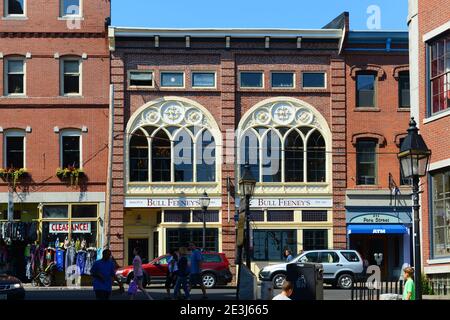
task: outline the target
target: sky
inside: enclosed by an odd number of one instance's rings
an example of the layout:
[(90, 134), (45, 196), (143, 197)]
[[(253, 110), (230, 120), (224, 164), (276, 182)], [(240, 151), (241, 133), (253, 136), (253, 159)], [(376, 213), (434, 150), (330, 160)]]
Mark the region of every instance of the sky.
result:
[[(112, 26), (119, 26), (162, 28), (277, 28), (310, 29), (321, 28), (345, 10), (350, 12), (350, 29), (355, 30), (381, 29), (385, 30), (407, 30), (407, 24), (408, 0), (112, 0)], [(379, 20), (373, 20), (374, 12), (366, 13), (372, 6), (379, 8)], [(373, 23), (367, 24), (368, 20)]]

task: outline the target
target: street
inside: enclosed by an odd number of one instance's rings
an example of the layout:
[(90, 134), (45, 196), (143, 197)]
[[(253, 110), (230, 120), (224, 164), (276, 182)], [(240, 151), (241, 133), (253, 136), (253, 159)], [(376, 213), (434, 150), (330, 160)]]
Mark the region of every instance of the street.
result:
[[(85, 287), (78, 289), (60, 288), (62, 287), (52, 288), (35, 288), (26, 286), (26, 300), (78, 300), (83, 301), (95, 299), (95, 295), (91, 288)], [(235, 300), (236, 288), (219, 288), (217, 289), (208, 290), (208, 300)], [(324, 300), (350, 300), (351, 296), (350, 290), (346, 290), (330, 289), (328, 288), (324, 290)], [(164, 300), (166, 297), (165, 289), (159, 286), (146, 288), (147, 290), (155, 300)], [(120, 294), (114, 291), (111, 300), (128, 300), (129, 298), (126, 293)], [(200, 289), (194, 289), (191, 293), (191, 300), (202, 300), (202, 295)], [(142, 293), (138, 293), (135, 300), (146, 300), (146, 297)], [(276, 290), (275, 294), (279, 294), (279, 290)]]

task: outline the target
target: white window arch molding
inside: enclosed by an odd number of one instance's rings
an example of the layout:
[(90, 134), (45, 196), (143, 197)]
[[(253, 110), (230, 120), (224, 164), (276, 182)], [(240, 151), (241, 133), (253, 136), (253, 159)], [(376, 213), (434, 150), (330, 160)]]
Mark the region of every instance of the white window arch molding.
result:
[[(256, 136), (258, 148), (259, 168), (252, 168), (253, 175), (257, 175), (258, 182), (256, 191), (263, 193), (267, 190), (273, 192), (320, 192), (331, 192), (332, 178), (332, 134), (327, 122), (320, 112), (310, 104), (298, 99), (287, 97), (277, 97), (261, 101), (244, 114), (239, 124), (237, 132), (237, 144), (243, 148), (237, 150), (238, 168), (245, 164), (245, 139), (250, 133)], [(286, 175), (285, 158), (286, 139), (294, 132), (298, 133), (303, 143), (303, 177), (302, 181), (289, 182)], [(262, 143), (270, 132), (274, 132), (280, 143), (281, 162), (280, 175), (276, 182), (264, 181), (264, 175), (262, 171), (265, 150), (263, 150)], [(308, 176), (308, 152), (307, 147), (309, 142), (318, 132), (323, 137), (325, 144), (325, 181), (309, 181)], [(278, 190), (274, 184), (279, 185)]]
[[(214, 118), (206, 108), (192, 100), (180, 97), (165, 97), (147, 103), (138, 109), (131, 117), (126, 127), (125, 152), (125, 162), (126, 178), (128, 193), (153, 193), (175, 191), (173, 192), (201, 193), (205, 190), (209, 192), (220, 192), (219, 185), (221, 178), (222, 140), (222, 134)], [(161, 131), (170, 139), (171, 160), (170, 181), (154, 181), (152, 174), (152, 141)], [(137, 134), (143, 134), (148, 140), (148, 180), (136, 182), (131, 181), (130, 162), (130, 140)], [(198, 144), (202, 142), (200, 138), (207, 131), (215, 143), (215, 161), (214, 181), (198, 181), (197, 167), (198, 161), (196, 152)], [(192, 139), (193, 146), (192, 181), (177, 181), (175, 174), (175, 165), (180, 162), (174, 151), (177, 142), (180, 135)], [(180, 189), (180, 185), (188, 186)]]

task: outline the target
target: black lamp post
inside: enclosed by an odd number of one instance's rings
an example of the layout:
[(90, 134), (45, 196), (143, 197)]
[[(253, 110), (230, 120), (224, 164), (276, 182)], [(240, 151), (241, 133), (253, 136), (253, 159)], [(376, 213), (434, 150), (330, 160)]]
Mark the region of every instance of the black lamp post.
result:
[(250, 200), (253, 195), (256, 183), (256, 179), (253, 176), (251, 172), (249, 163), (246, 163), (243, 170), (241, 178), (239, 182), (240, 191), (241, 195), (245, 200), (246, 229), (245, 244), (246, 264), (249, 269), (251, 269), (251, 264), (250, 241)]
[(418, 132), (419, 131), (413, 118), (411, 118), (410, 125), (407, 136), (404, 140), (400, 148), (400, 152), (398, 155), (403, 176), (412, 180), (414, 219), (414, 267), (415, 289), (415, 297), (418, 301), (422, 299), (421, 267), (421, 251), (420, 220), (419, 211), (420, 207), (419, 200), (419, 182), (420, 178), (426, 175), (431, 152), (426, 145), (422, 137)]
[(210, 199), (208, 195), (205, 191), (200, 199), (200, 203), (202, 208), (202, 212), (203, 230), (203, 250), (206, 250), (206, 214), (208, 207), (210, 204)]

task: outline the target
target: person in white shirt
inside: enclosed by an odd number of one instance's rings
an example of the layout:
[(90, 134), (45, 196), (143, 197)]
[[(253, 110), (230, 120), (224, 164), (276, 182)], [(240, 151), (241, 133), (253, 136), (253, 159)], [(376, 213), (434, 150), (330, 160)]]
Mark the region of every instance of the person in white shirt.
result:
[(288, 281), (284, 281), (282, 288), (282, 293), (274, 297), (273, 300), (291, 300), (290, 297), (293, 293), (293, 285), (292, 283)]

